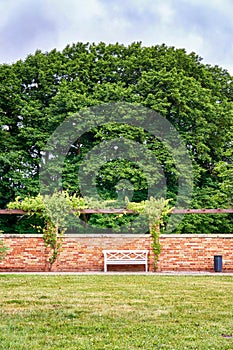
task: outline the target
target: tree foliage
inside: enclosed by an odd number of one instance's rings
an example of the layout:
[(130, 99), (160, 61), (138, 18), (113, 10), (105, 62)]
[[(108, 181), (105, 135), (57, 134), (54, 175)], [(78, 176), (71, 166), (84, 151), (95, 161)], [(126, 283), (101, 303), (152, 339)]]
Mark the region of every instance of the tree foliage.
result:
[[(95, 44), (78, 43), (67, 47), (61, 52), (54, 50), (44, 53), (39, 50), (32, 55), (11, 65), (0, 64), (0, 207), (5, 208), (8, 203), (18, 197), (36, 196), (39, 192), (39, 176), (41, 160), (48, 138), (66, 118), (88, 107), (105, 103), (122, 101), (141, 105), (156, 111), (171, 122), (182, 137), (190, 154), (194, 169), (195, 187), (192, 204), (193, 208), (232, 207), (232, 147), (233, 125), (233, 79), (226, 70), (219, 67), (203, 64), (200, 57), (194, 53), (188, 54), (182, 49), (160, 45), (144, 48), (139, 42), (127, 46), (116, 44), (107, 45), (103, 43)], [(167, 190), (166, 197), (175, 200), (177, 192), (177, 169), (168, 151), (160, 141), (142, 129), (128, 126), (123, 121), (121, 125), (110, 124), (92, 128), (77, 139), (68, 152), (63, 169), (63, 188), (71, 193), (81, 194), (77, 174), (80, 164), (91, 149), (99, 144), (123, 137), (146, 146), (152, 152), (163, 168), (167, 181)], [(97, 186), (99, 194), (105, 199), (116, 199), (122, 189), (119, 184), (121, 180), (130, 181), (133, 186), (133, 201), (138, 202), (146, 199), (148, 195), (148, 184), (144, 175), (144, 169), (126, 160), (111, 160), (98, 169)], [(233, 222), (229, 215), (216, 218), (204, 216), (187, 216), (177, 228), (177, 232), (232, 232)], [(1, 227), (21, 231), (25, 231), (25, 225), (14, 218), (6, 218), (0, 217)], [(105, 217), (94, 216), (89, 220), (101, 226), (110, 224), (117, 227), (122, 218), (112, 219)]]

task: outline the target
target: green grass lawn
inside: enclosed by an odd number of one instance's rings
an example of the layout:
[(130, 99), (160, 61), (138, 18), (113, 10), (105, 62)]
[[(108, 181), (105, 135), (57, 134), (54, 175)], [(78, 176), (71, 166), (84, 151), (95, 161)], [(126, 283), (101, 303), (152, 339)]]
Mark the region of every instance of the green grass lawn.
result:
[(173, 349), (177, 350), (188, 349), (233, 349), (233, 278), (228, 276), (173, 276), (139, 275), (39, 275), (0, 275), (0, 312), (1, 316), (0, 329), (0, 349), (11, 350), (54, 349), (77, 350), (98, 349), (121, 350), (136, 349)]

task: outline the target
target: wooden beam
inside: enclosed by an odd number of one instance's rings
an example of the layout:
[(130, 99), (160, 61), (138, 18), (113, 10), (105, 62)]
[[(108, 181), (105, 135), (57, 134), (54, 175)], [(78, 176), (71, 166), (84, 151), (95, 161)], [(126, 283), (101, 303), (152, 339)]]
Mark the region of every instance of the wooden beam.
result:
[(91, 214), (136, 214), (138, 213), (132, 210), (122, 209), (116, 209), (110, 208), (112, 209), (86, 209), (80, 210), (80, 213)]
[(23, 215), (28, 213), (22, 210), (16, 209), (0, 209), (0, 215), (9, 215), (7, 214), (11, 215), (14, 214)]
[[(233, 208), (224, 209), (218, 208), (216, 209), (174, 209), (170, 212), (173, 214), (228, 214), (233, 213)], [(85, 214), (138, 214), (134, 211), (125, 209), (83, 209), (78, 212)], [(0, 215), (24, 215), (28, 213), (24, 211), (17, 209), (0, 209)]]
[(172, 212), (174, 214), (225, 214), (233, 213), (233, 208), (224, 209), (218, 208), (216, 209), (173, 209)]

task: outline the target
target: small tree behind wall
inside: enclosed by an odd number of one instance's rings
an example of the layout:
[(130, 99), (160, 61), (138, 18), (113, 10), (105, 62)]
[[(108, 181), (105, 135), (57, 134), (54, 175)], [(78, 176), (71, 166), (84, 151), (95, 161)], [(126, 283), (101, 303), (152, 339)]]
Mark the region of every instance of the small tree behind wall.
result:
[(67, 227), (67, 220), (72, 211), (75, 210), (74, 215), (79, 216), (79, 210), (86, 208), (83, 198), (78, 197), (75, 195), (70, 195), (65, 191), (60, 192), (55, 192), (51, 195), (44, 195), (46, 196), (39, 195), (35, 197), (26, 197), (22, 200), (18, 197), (15, 202), (9, 203), (8, 208), (11, 209), (20, 209), (24, 211), (29, 215), (43, 218), (46, 225), (44, 226), (40, 225), (36, 226), (36, 229), (43, 234), (45, 246), (50, 248), (50, 253), (48, 258), (49, 270), (51, 270), (53, 265), (62, 249), (63, 237)]

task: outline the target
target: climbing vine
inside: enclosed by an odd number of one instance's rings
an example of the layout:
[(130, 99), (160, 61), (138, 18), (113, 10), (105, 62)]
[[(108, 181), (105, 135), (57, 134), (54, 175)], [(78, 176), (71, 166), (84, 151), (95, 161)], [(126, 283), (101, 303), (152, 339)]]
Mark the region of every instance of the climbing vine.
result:
[(15, 201), (8, 204), (8, 209), (20, 209), (28, 213), (27, 215), (35, 216), (43, 220), (44, 224), (37, 225), (36, 229), (43, 234), (45, 246), (50, 248), (50, 253), (48, 258), (49, 268), (51, 270), (53, 265), (62, 249), (63, 237), (67, 229), (67, 218), (73, 210), (76, 216), (79, 216), (79, 210), (86, 208), (86, 205), (83, 198), (75, 196), (75, 194), (71, 196), (65, 191), (61, 192), (55, 192), (51, 195), (47, 195), (43, 196), (39, 194), (35, 197), (26, 197), (21, 200), (18, 196)]
[(154, 255), (154, 265), (155, 271), (157, 268), (157, 264), (160, 252), (161, 252), (160, 237), (160, 228), (164, 226), (164, 217), (170, 213), (172, 209), (169, 204), (170, 200), (162, 198), (157, 199), (151, 196), (149, 200), (142, 201), (138, 203), (134, 202), (129, 202), (127, 199), (127, 208), (136, 212), (140, 214), (143, 214), (148, 216), (150, 234), (152, 238), (152, 248)]
[[(5, 246), (4, 242), (2, 242), (4, 241), (0, 239), (0, 261), (3, 260), (6, 254), (6, 252), (9, 248)], [(2, 233), (0, 230), (0, 234)]]

